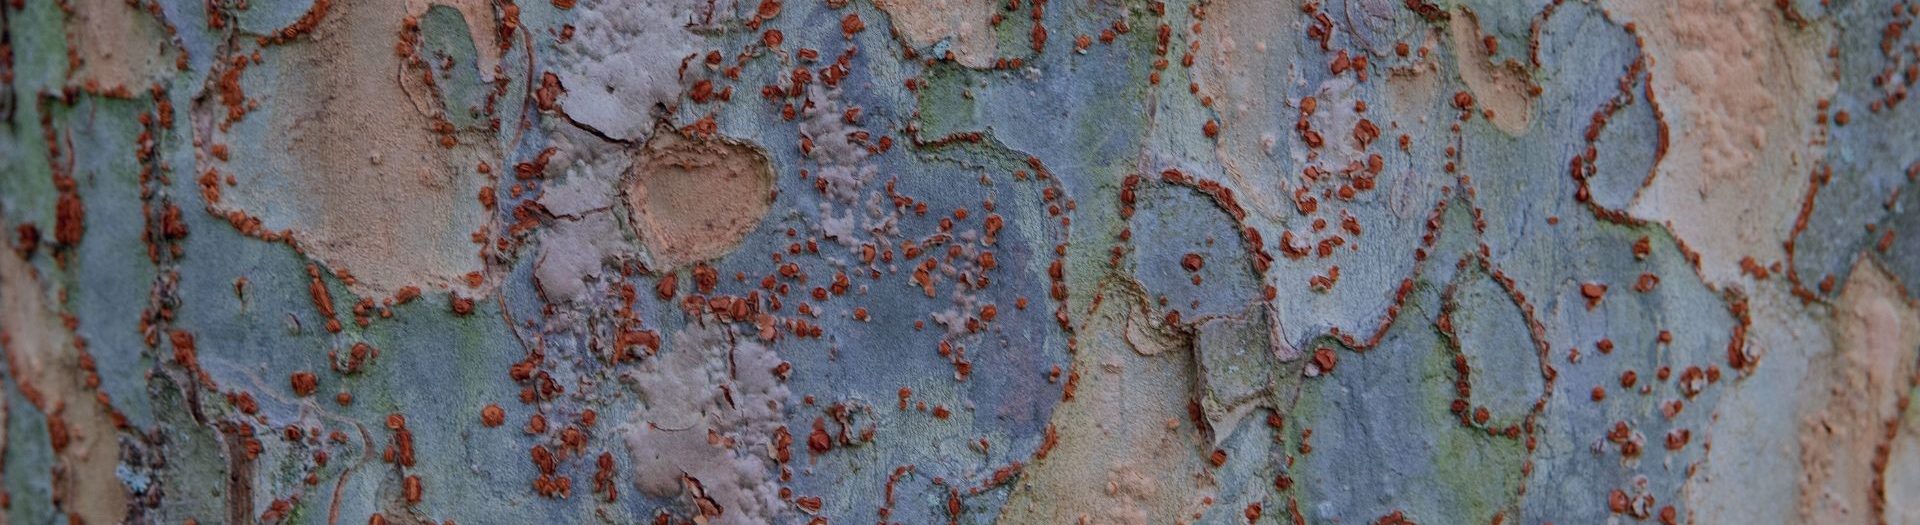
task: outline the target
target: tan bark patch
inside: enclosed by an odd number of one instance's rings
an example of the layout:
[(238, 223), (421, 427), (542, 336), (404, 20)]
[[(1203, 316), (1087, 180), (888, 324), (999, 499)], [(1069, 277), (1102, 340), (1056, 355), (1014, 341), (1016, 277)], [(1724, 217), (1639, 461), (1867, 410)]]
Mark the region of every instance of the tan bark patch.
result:
[(9, 249), (0, 254), (0, 343), (15, 381), (35, 407), (47, 416), (58, 466), (54, 472), (29, 477), (51, 476), (53, 493), (63, 510), (86, 523), (118, 523), (124, 518), (128, 492), (115, 473), (119, 462), (118, 429), (111, 415), (86, 388), (85, 372), (80, 367), (80, 354), (48, 300), (34, 269)]
[(993, 65), (997, 48), (997, 38), (988, 20), (994, 13), (995, 2), (991, 0), (876, 0), (875, 5), (890, 16), (897, 31), (914, 47), (930, 46), (944, 39), (950, 39), (949, 48), (962, 65), (973, 68), (985, 68)]
[(624, 186), (634, 228), (658, 269), (673, 268), (727, 254), (759, 224), (772, 204), (773, 173), (769, 159), (754, 146), (725, 138), (699, 138), (661, 127), (645, 144)]
[[(309, 40), (301, 40), (265, 51), (266, 60), (280, 62), (279, 77), (264, 80), (271, 85), (284, 87), (273, 111), (250, 114), (252, 118), (270, 118), (271, 136), (239, 137), (239, 132), (222, 138), (229, 141), (262, 141), (237, 149), (229, 167), (239, 180), (234, 188), (224, 188), (220, 211), (237, 210), (260, 218), (268, 230), (288, 230), (306, 252), (332, 269), (348, 271), (355, 291), (386, 296), (408, 285), (463, 286), (464, 275), (484, 268), (473, 234), (487, 224), (487, 214), (476, 194), (491, 182), (476, 170), (481, 162), (500, 167), (487, 133), (455, 130), (443, 119), (439, 99), (423, 80), (425, 66), (395, 54), (396, 41), (404, 40), (405, 0), (337, 2)], [(276, 177), (266, 166), (284, 165), (308, 176)], [(489, 27), (477, 27), (474, 34), (489, 32)]]
[(1811, 374), (1825, 373), (1825, 402), (1806, 414), (1800, 433), (1802, 473), (1800, 501), (1801, 519), (1808, 523), (1855, 523), (1871, 521), (1874, 450), (1884, 443), (1886, 425), (1899, 416), (1898, 396), (1910, 388), (1916, 348), (1920, 348), (1920, 312), (1907, 303), (1899, 286), (1875, 263), (1857, 266), (1845, 286), (1830, 324), (1834, 338), (1834, 352), (1812, 363)]
[(68, 31), (68, 40), (79, 60), (72, 76), (77, 83), (90, 89), (111, 90), (122, 87), (131, 92), (144, 90), (174, 67), (179, 52), (170, 44), (166, 29), (158, 20), (125, 1), (75, 0), (66, 3), (71, 9)]

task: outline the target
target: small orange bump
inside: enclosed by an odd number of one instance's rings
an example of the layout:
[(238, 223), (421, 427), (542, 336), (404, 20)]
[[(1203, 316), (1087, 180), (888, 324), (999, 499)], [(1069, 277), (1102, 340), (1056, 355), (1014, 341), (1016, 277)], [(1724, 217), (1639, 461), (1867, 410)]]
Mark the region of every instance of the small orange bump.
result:
[(505, 415), (504, 410), (496, 404), (489, 404), (484, 407), (481, 412), (481, 420), (484, 425), (488, 427), (499, 427), (504, 423)]
[(317, 388), (317, 377), (311, 372), (302, 371), (294, 373), (290, 377), (290, 383), (293, 390), (296, 394), (302, 397), (308, 396), (315, 392)]

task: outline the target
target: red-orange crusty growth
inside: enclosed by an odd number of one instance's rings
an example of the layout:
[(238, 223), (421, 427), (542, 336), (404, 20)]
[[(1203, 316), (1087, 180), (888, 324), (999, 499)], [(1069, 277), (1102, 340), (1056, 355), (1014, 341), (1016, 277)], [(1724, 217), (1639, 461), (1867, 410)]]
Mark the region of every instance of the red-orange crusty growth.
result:
[(290, 385), (292, 389), (298, 396), (305, 397), (314, 393), (317, 388), (317, 377), (311, 372), (305, 371), (301, 371), (292, 374), (290, 377)]
[(865, 25), (859, 14), (848, 14), (842, 19), (841, 26), (843, 34), (849, 40), (856, 34), (865, 30)]
[(1592, 282), (1587, 282), (1580, 285), (1580, 293), (1585, 298), (1588, 310), (1590, 310), (1598, 306), (1604, 297), (1607, 290), (1608, 286), (1602, 283)]
[(414, 505), (419, 503), (423, 497), (423, 489), (421, 479), (416, 475), (408, 475), (403, 482), (403, 496), (407, 505)]
[(1458, 108), (1464, 110), (1472, 108), (1474, 104), (1474, 99), (1472, 95), (1465, 91), (1460, 91), (1455, 94), (1453, 98), (1454, 105)]
[(499, 427), (504, 423), (505, 415), (504, 410), (496, 404), (491, 403), (482, 408), (481, 413), (481, 422), (487, 427)]
[(1331, 349), (1322, 347), (1315, 350), (1312, 359), (1313, 364), (1320, 369), (1321, 373), (1331, 373), (1335, 368), (1337, 364), (1337, 354)]

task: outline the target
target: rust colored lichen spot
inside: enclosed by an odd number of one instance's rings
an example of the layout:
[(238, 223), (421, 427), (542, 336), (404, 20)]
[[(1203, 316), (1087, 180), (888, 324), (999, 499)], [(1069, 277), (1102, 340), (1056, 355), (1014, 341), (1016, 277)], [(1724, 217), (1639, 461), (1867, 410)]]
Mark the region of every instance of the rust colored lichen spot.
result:
[(29, 223), (17, 226), (16, 241), (13, 246), (15, 253), (24, 259), (30, 258), (39, 246), (41, 237), (39, 229)]
[(1204, 266), (1204, 258), (1200, 255), (1196, 253), (1188, 253), (1183, 256), (1181, 264), (1183, 268), (1190, 272), (1199, 272)]
[(1612, 513), (1619, 514), (1627, 512), (1629, 504), (1629, 499), (1625, 492), (1619, 489), (1613, 489), (1609, 492), (1608, 499), (1608, 505), (1609, 509)]
[(546, 72), (542, 74), (540, 86), (535, 93), (536, 105), (543, 111), (552, 111), (558, 107), (558, 99), (565, 91), (561, 85), (558, 76), (551, 72)]
[(407, 286), (402, 288), (394, 295), (393, 299), (395, 304), (406, 304), (419, 297), (422, 291), (416, 286)]
[(454, 295), (451, 296), (450, 305), (451, 311), (456, 314), (462, 316), (470, 315), (474, 309), (474, 299)]
[(1586, 301), (1587, 307), (1590, 310), (1597, 306), (1604, 297), (1608, 288), (1605, 284), (1593, 282), (1587, 282), (1580, 285), (1580, 292)]
[(56, 205), (55, 240), (61, 246), (76, 246), (84, 233), (85, 208), (83, 203), (75, 191), (70, 188), (73, 186), (72, 179), (63, 177), (57, 184), (62, 188), (61, 193)]
[(481, 412), (481, 420), (484, 425), (489, 428), (501, 426), (504, 422), (505, 414), (503, 409), (496, 404), (490, 403), (483, 408)]
[(290, 377), (290, 385), (292, 389), (298, 396), (305, 397), (314, 393), (317, 389), (317, 377), (312, 372), (303, 371), (294, 373)]
[(662, 301), (671, 300), (674, 296), (677, 289), (677, 274), (669, 272), (663, 275), (656, 283), (656, 294)]
[(816, 418), (811, 432), (808, 439), (808, 445), (810, 452), (816, 455), (823, 454), (832, 449), (832, 439), (826, 431), (824, 418)]
[(1337, 364), (1337, 356), (1331, 349), (1325, 348), (1320, 348), (1314, 351), (1312, 359), (1314, 365), (1323, 373), (1331, 373)]
[(853, 35), (863, 31), (865, 28), (865, 24), (858, 14), (848, 14), (842, 21), (841, 25), (843, 34), (846, 38), (851, 39)]
[(729, 139), (696, 137), (662, 127), (644, 145), (625, 184), (625, 196), (631, 212), (630, 218), (656, 268), (669, 269), (729, 253), (758, 224), (771, 207), (773, 174), (767, 155), (749, 144)]
[(407, 504), (412, 505), (417, 504), (422, 500), (423, 494), (422, 484), (420, 478), (416, 475), (409, 475), (404, 479), (403, 486), (403, 495)]

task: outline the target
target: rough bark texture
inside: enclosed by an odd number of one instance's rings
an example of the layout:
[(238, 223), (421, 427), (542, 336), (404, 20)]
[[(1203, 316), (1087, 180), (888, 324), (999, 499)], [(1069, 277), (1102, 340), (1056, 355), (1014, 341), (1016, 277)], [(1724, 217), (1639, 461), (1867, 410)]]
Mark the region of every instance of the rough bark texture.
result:
[(0, 0), (0, 523), (1631, 523), (1920, 523), (1920, 289), (1920, 115), (1906, 97), (1920, 74), (1920, 3), (1880, 0)]

